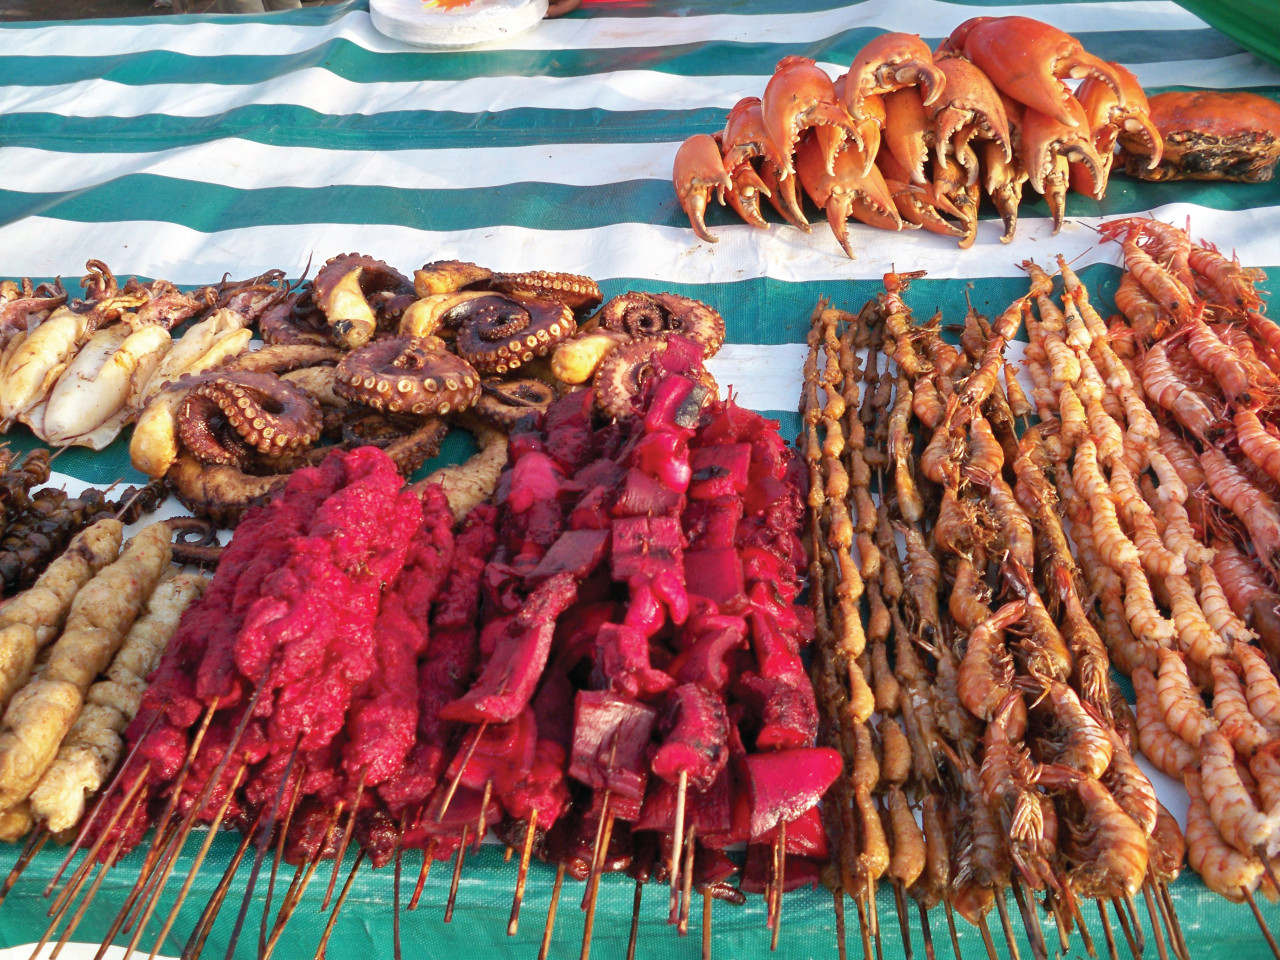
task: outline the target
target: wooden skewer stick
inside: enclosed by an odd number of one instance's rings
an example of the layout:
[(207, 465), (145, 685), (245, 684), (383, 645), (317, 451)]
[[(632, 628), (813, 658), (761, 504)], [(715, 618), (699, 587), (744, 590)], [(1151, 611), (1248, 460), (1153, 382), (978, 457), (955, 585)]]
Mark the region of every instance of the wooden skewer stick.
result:
[(451, 884), (444, 916), (444, 923), (451, 922), (454, 910), (463, 862), (466, 853), (469, 825), (464, 822), (459, 846), (456, 854)]
[(49, 939), (87, 878), (89, 872), (107, 838), (118, 823), (121, 816), (136, 800), (146, 782), (150, 767), (149, 763), (143, 769), (108, 822), (107, 826), (87, 853), (85, 861), (72, 877), (50, 909), (52, 920), (44, 933), (40, 944), (37, 948), (37, 953)]
[(1162, 932), (1158, 913), (1149, 883), (1144, 883), (1142, 889), (1147, 911), (1151, 921), (1152, 930), (1160, 960), (1169, 960), (1169, 957)]
[(687, 770), (681, 770), (678, 776), (674, 830), (672, 851), (669, 865), (670, 887), (668, 923), (673, 924), (678, 921), (678, 913), (680, 886), (679, 878), (680, 854), (683, 846), (685, 813), (688, 778)]
[(711, 960), (712, 954), (712, 905), (714, 899), (711, 895), (709, 886), (704, 886), (702, 893), (703, 902), (702, 927), (701, 960)]
[(1132, 926), (1124, 908), (1119, 898), (1112, 898), (1112, 904), (1117, 914), (1123, 932), (1135, 960), (1142, 957), (1145, 941), (1140, 928), (1135, 931)]
[(356, 875), (365, 857), (365, 852), (362, 847), (358, 852), (351, 869), (339, 893), (337, 901), (329, 917), (314, 955), (314, 960), (322, 960), (326, 955), (327, 945), (336, 923), (337, 918), (352, 887)]
[(865, 891), (862, 895), (854, 899), (856, 909), (858, 914), (863, 950), (863, 960), (872, 960), (872, 950), (867, 912), (867, 895)]
[[(407, 809), (402, 812), (397, 833), (394, 854), (393, 895), (393, 954), (394, 960), (402, 960), (402, 947), (400, 923), (400, 914), (403, 843), (406, 826), (407, 814)], [(346, 892), (345, 888), (340, 896), (339, 907), (341, 906), (341, 898)], [(357, 866), (360, 859), (358, 855)]]
[(920, 917), (922, 936), (927, 960), (936, 960), (936, 955), (927, 911), (922, 901), (918, 900), (916, 902)]
[(1192, 960), (1189, 951), (1168, 887), (1161, 881), (1155, 881), (1157, 904), (1160, 908), (1165, 921), (1165, 926), (1169, 933), (1170, 943), (1181, 960)]
[(434, 859), (434, 853), (438, 845), (438, 839), (433, 837), (427, 844), (423, 852), (423, 861), (415, 888), (407, 909), (412, 911), (417, 909), (427, 879)]
[(436, 823), (441, 823), (460, 784), (461, 779), (469, 762), (478, 746), (488, 725), (489, 721), (484, 719), (478, 726), (475, 735), (470, 743), (457, 771), (451, 780), (434, 819)]
[(1104, 901), (1100, 899), (1096, 901), (1098, 911), (1101, 919), (1104, 936), (1107, 946), (1110, 960), (1118, 960), (1118, 954), (1113, 932), (1105, 906)]
[[(1050, 891), (1048, 895), (1048, 906), (1053, 918), (1058, 938), (1058, 948), (1055, 956), (1065, 956), (1069, 954), (1071, 939), (1071, 933), (1072, 923), (1069, 915), (1064, 915), (1064, 903)], [(1036, 903), (1033, 893), (1030, 898), (1033, 911)]]
[(45, 845), (50, 835), (46, 827), (42, 826), (39, 830), (32, 833), (25, 843), (13, 867), (0, 888), (0, 906), (5, 899), (25, 869), (33, 858)]
[(679, 936), (687, 936), (689, 923), (696, 844), (696, 823), (690, 826), (686, 838), (683, 871), (681, 902), (677, 931)]
[(1241, 892), (1249, 906), (1258, 925), (1275, 957), (1280, 960), (1280, 948), (1270, 930), (1261, 912), (1251, 891), (1246, 887), (1241, 886)]
[(949, 898), (944, 897), (943, 901), (945, 914), (948, 923), (949, 933), (953, 948), (954, 960), (964, 960), (960, 947), (957, 930), (954, 917), (954, 912)]
[[(203, 945), (224, 902), (233, 878), (239, 867), (256, 831), (259, 824), (255, 822), (252, 829), (245, 832), (219, 883), (201, 915), (187, 942), (184, 946), (180, 960), (197, 960), (203, 949)], [(265, 814), (259, 813), (259, 822)]]
[[(121, 829), (105, 863), (101, 867), (91, 886), (62, 933), (51, 954), (51, 958), (56, 958), (78, 926), (89, 906), (94, 899), (107, 873), (115, 864), (128, 834), (128, 829), (141, 806), (141, 795), (130, 801), (131, 809), (125, 827)], [(40, 953), (45, 941), (42, 942), (32, 954), (33, 959)]]
[(844, 896), (843, 891), (838, 885), (832, 889), (833, 901), (833, 910), (835, 919), (838, 960), (847, 960), (846, 927)]
[(782, 898), (785, 885), (786, 851), (786, 819), (779, 819), (776, 848), (775, 876), (773, 894), (774, 900), (770, 949), (776, 951), (779, 941), (781, 918)]
[(510, 862), (514, 854), (514, 847), (510, 844), (506, 844), (504, 848), (504, 855), (503, 860), (504, 864)]
[(899, 922), (904, 956), (905, 960), (912, 960), (913, 956), (909, 921), (903, 888), (900, 881), (894, 880), (891, 885), (895, 903), (895, 908)]
[(106, 787), (100, 794), (92, 809), (82, 823), (75, 839), (54, 875), (45, 888), (43, 896), (49, 897), (77, 852), (80, 850), (92, 826), (96, 821), (107, 800), (130, 767), (142, 743), (163, 714), (157, 711), (146, 725), (143, 731)]
[(1062, 882), (1063, 896), (1080, 932), (1086, 951), (1091, 960), (1098, 960), (1098, 956), (1092, 936), (1080, 910), (1078, 901), (1068, 883)]
[[(226, 795), (206, 833), (205, 839), (195, 857), (177, 897), (148, 956), (148, 960), (154, 960), (169, 933), (216, 836), (221, 823), (232, 800), (248, 768), (247, 762), (239, 768)], [(140, 939), (151, 911), (158, 905), (159, 899), (158, 893), (142, 922), (138, 924), (126, 955), (131, 954), (136, 944)]]
[[(295, 878), (285, 896), (269, 937), (266, 951), (260, 956), (260, 960), (269, 960), (312, 879), (325, 850), (329, 845), (346, 805), (340, 800), (329, 818), (324, 836), (313, 855), (307, 861), (305, 872), (295, 874)], [(229, 952), (224, 960), (232, 960), (233, 953)], [(234, 942), (229, 945), (234, 951)]]
[(474, 840), (474, 846), (475, 852), (479, 853), (484, 838), (487, 833), (487, 808), (492, 798), (493, 780), (491, 778), (486, 780), (482, 795), (480, 808)]
[(601, 810), (594, 837), (591, 857), (587, 876), (584, 887), (584, 894), (580, 904), (580, 909), (587, 910), (591, 899), (592, 882), (596, 876), (598, 865), (601, 860), (601, 844), (605, 830), (606, 822), (609, 818), (609, 810), (611, 797), (610, 791), (607, 787), (603, 792), (601, 804)]
[(597, 856), (592, 865), (591, 877), (588, 882), (588, 891), (585, 922), (580, 956), (580, 960), (589, 960), (600, 879), (603, 871), (603, 862), (606, 858), (614, 824), (614, 818), (611, 812), (603, 811), (604, 827)]
[(869, 874), (866, 879), (866, 893), (869, 910), (869, 918), (870, 930), (875, 949), (876, 960), (883, 960), (883, 951), (874, 882)]
[[(290, 801), (280, 828), (269, 878), (267, 892), (259, 926), (259, 954), (265, 953), (268, 933), (267, 929), (270, 911), (274, 896), (274, 891), (286, 841), (298, 800), (305, 770), (305, 760), (304, 767), (295, 781)], [(268, 842), (271, 834), (268, 830)], [(287, 775), (282, 782), (287, 782)]]
[(560, 896), (567, 865), (562, 862), (558, 864), (542, 940), (537, 960), (547, 960), (549, 953)]
[(320, 908), (321, 913), (328, 909), (336, 884), (354, 829), (355, 822), (359, 812), (364, 791), (368, 769), (366, 766), (361, 773), (357, 786), (354, 802), (349, 811), (346, 825), (334, 859), (334, 868)]
[(1009, 950), (1009, 956), (1014, 960), (1020, 960), (1020, 955), (1008, 913), (1006, 899), (1004, 890), (999, 890), (995, 897), (995, 903)]
[(635, 882), (635, 888), (633, 898), (633, 907), (630, 928), (626, 960), (634, 960), (638, 936), (639, 918), (643, 892), (643, 881), (638, 878)]
[(1038, 914), (1028, 902), (1022, 890), (1021, 884), (1016, 876), (1012, 879), (1011, 887), (1024, 923), (1024, 928), (1034, 957), (1038, 960), (1048, 960), (1047, 946)]
[(988, 960), (997, 960), (997, 955), (993, 939), (986, 919), (986, 915), (982, 914), (979, 918), (979, 928), (988, 956)]
[(537, 820), (538, 813), (536, 806), (531, 812), (527, 827), (518, 868), (517, 879), (507, 931), (508, 936), (515, 936), (518, 930), (520, 912), (526, 886), (531, 859), (533, 844), (536, 836)]
[[(231, 960), (246, 918), (250, 902), (278, 815), (280, 805), (299, 751), (300, 738), (293, 745), (278, 787), (266, 822), (262, 827), (256, 846), (255, 856), (239, 911), (228, 945), (227, 960)], [(301, 775), (296, 781), (289, 813), (291, 817), (301, 781)], [(269, 954), (270, 944), (264, 942), (260, 934), (260, 957)], [(287, 825), (281, 836), (279, 846), (283, 847)], [(264, 907), (264, 924), (270, 901)]]

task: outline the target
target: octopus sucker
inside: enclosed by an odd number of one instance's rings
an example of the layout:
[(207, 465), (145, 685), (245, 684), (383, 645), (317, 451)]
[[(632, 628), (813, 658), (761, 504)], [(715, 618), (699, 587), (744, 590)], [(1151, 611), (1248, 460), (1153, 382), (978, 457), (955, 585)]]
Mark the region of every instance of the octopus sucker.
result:
[(335, 392), (344, 398), (389, 413), (409, 413), (419, 416), (432, 416), (466, 409), (474, 405), (480, 394), (480, 375), (466, 360), (447, 351), (443, 341), (434, 337), (396, 337), (380, 340), (352, 352), (339, 363), (335, 377)]
[(413, 285), (408, 278), (384, 262), (361, 254), (351, 253), (331, 258), (319, 271), (312, 285), (314, 304), (324, 315), (335, 342), (348, 349), (360, 347), (372, 339), (378, 328), (378, 308), (390, 300), (413, 292)]
[(679, 295), (662, 293), (655, 294), (633, 291), (614, 297), (584, 326), (624, 333), (636, 338), (642, 338), (676, 334), (698, 341), (704, 348), (704, 358), (713, 357), (725, 340), (725, 321), (718, 311), (703, 302)]
[[(306, 391), (271, 374), (242, 372), (219, 375), (195, 387), (195, 394), (216, 404), (229, 423), (247, 444), (262, 454), (277, 452), (283, 448), (293, 450), (307, 447), (319, 439), (323, 419), (319, 404)], [(191, 404), (189, 400), (184, 407), (184, 416), (190, 412)]]
[(247, 467), (250, 459), (250, 451), (213, 400), (191, 391), (183, 402), (177, 417), (177, 434), (183, 448), (188, 451), (204, 463), (212, 465), (230, 465), (242, 470)]
[(549, 356), (556, 347), (576, 333), (577, 327), (571, 309), (558, 301), (539, 299), (525, 299), (494, 293), (468, 301), (456, 310), (460, 320), (456, 343), (457, 352), (482, 373), (507, 373), (534, 359)]

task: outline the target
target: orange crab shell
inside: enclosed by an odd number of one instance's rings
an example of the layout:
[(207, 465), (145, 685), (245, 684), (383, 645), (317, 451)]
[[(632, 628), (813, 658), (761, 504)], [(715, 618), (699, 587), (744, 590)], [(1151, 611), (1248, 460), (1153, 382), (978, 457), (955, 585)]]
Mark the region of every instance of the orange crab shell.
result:
[(864, 101), (868, 96), (887, 93), (908, 86), (920, 85), (924, 89), (923, 98), (926, 106), (937, 100), (945, 88), (946, 76), (934, 65), (931, 51), (918, 35), (902, 33), (884, 33), (869, 41), (856, 56), (847, 73), (843, 102), (851, 117), (859, 121), (865, 119)]
[(1062, 124), (1075, 127), (1078, 117), (1064, 102), (1072, 95), (1060, 78), (1094, 77), (1109, 85), (1124, 102), (1122, 83), (1108, 63), (1087, 52), (1076, 38), (1048, 24), (1026, 17), (1011, 16), (994, 18), (979, 18), (961, 25), (948, 40), (949, 46), (958, 34), (962, 35), (964, 55), (980, 68), (998, 89), (1010, 97), (1055, 119)]
[(1270, 180), (1280, 153), (1280, 104), (1260, 95), (1243, 92), (1192, 91), (1165, 93), (1150, 97), (1150, 120), (1163, 138), (1164, 149), (1161, 164), (1152, 170), (1145, 169), (1145, 157), (1138, 155), (1142, 144), (1123, 131), (1120, 136), (1121, 156), (1125, 171), (1131, 175), (1153, 180), (1183, 179), (1228, 180), (1259, 182)]

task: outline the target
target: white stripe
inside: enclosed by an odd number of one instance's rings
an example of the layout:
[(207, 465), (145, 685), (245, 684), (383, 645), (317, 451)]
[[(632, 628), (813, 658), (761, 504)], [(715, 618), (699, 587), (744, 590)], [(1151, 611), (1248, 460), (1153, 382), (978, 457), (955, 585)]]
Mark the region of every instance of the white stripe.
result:
[[(591, 18), (546, 21), (533, 31), (503, 40), (502, 49), (539, 51), (663, 47), (691, 42), (812, 43), (859, 26), (942, 37), (969, 16), (1008, 16), (1010, 7), (961, 6), (936, 0), (881, 0), (837, 9), (800, 14), (625, 18), (602, 15)], [(418, 49), (386, 37), (374, 30), (368, 12), (354, 11), (331, 23), (315, 26), (256, 23), (117, 24), (81, 26), (61, 24), (41, 28), (4, 30), (1, 35), (7, 56), (111, 56), (157, 49), (205, 57), (223, 54), (278, 56), (307, 51), (341, 37), (373, 52), (399, 52)], [(1139, 30), (1193, 30), (1207, 27), (1200, 18), (1167, 0), (1029, 5), (1018, 9), (1018, 14), (1045, 20), (1068, 32)]]
[(800, 375), (807, 352), (806, 344), (757, 345), (753, 344), (725, 343), (716, 356), (707, 361), (707, 367), (714, 377), (724, 397), (732, 389), (740, 405), (758, 411), (797, 411), (800, 389)]
[[(591, 229), (555, 231), (496, 225), (446, 233), (375, 224), (269, 225), (205, 233), (178, 224), (144, 220), (86, 224), (32, 215), (9, 225), (0, 234), (0, 258), (8, 276), (77, 276), (87, 258), (103, 258), (118, 275), (140, 274), (192, 285), (214, 281), (226, 272), (245, 277), (276, 266), (297, 277), (309, 259), (315, 263), (344, 250), (361, 250), (407, 271), (431, 259), (459, 258), (505, 271), (544, 269), (581, 273), (600, 279), (630, 277), (698, 284), (729, 283), (764, 276), (786, 282), (878, 280), (891, 269), (924, 269), (935, 279), (1022, 275), (1017, 263), (1032, 257), (1043, 263), (1060, 252), (1078, 266), (1095, 262), (1121, 262), (1118, 244), (1098, 244), (1094, 227), (1106, 218), (1073, 219), (1054, 237), (1048, 219), (1023, 219), (1012, 244), (999, 244), (999, 221), (982, 222), (975, 248), (963, 252), (945, 238), (917, 231), (902, 235), (851, 223), (850, 236), (858, 259), (849, 261), (821, 221), (808, 235), (786, 225), (759, 232), (742, 224), (718, 228), (719, 244), (699, 243), (688, 228), (625, 222)], [(1275, 264), (1275, 238), (1280, 206), (1227, 212), (1179, 202), (1155, 209), (1153, 216), (1180, 224), (1190, 215), (1194, 234), (1232, 244), (1244, 264)]]
[[(50, 113), (71, 117), (134, 117), (151, 114), (190, 117), (213, 116), (246, 105), (294, 105), (331, 115), (369, 115), (397, 111), (452, 111), (471, 114), (523, 108), (554, 109), (599, 109), (617, 111), (729, 108), (744, 96), (761, 95), (768, 78), (762, 75), (683, 76), (659, 71), (633, 70), (607, 72), (578, 77), (479, 77), (458, 81), (356, 83), (319, 68), (306, 68), (253, 85), (195, 84), (126, 85), (101, 78), (45, 87), (16, 86), (0, 87), (0, 114)], [(1147, 87), (1194, 80), (1197, 86), (1215, 88), (1280, 84), (1280, 70), (1248, 53), (1209, 60), (1127, 65)], [(822, 66), (835, 76), (846, 67), (825, 62)]]
[(641, 179), (669, 180), (678, 142), (627, 144), (555, 144), (509, 147), (387, 151), (351, 151), (267, 145), (234, 137), (192, 147), (181, 147), (149, 153), (77, 154), (21, 147), (0, 148), (0, 169), (5, 171), (4, 188), (23, 192), (67, 192), (89, 188), (128, 174), (145, 173), (242, 189), (285, 187), (316, 188), (342, 184), (418, 189), (479, 188), (517, 182), (594, 186)]

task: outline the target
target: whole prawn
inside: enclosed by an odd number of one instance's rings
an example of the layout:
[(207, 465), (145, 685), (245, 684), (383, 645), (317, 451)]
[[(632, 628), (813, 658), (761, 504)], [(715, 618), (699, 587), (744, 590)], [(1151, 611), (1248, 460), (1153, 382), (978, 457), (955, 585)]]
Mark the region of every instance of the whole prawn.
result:
[(1042, 685), (1033, 680), (1019, 679), (1018, 684), (1031, 691), (1041, 686), (1044, 692), (1037, 709), (1042, 717), (1047, 716), (1050, 740), (1047, 745), (1056, 755), (1056, 762), (1093, 779), (1100, 778), (1110, 764), (1113, 751), (1107, 728), (1096, 715), (1093, 708), (1081, 702), (1074, 690), (1062, 682), (1054, 681)]
[(1272, 739), (1269, 731), (1250, 711), (1244, 687), (1238, 674), (1240, 667), (1226, 658), (1215, 658), (1210, 665), (1214, 680), (1213, 697), (1213, 712), (1220, 731), (1242, 757), (1248, 758)]
[(1280, 505), (1255, 484), (1218, 449), (1209, 444), (1199, 455), (1210, 490), (1220, 503), (1234, 514), (1244, 523), (1259, 557), (1274, 571), (1280, 571)]
[(1202, 782), (1199, 774), (1189, 771), (1183, 777), (1189, 800), (1185, 835), (1189, 863), (1211, 890), (1234, 902), (1243, 902), (1243, 891), (1253, 892), (1259, 884), (1264, 868), (1260, 859), (1252, 853), (1243, 853), (1235, 849), (1223, 838), (1214, 822), (1202, 790)]
[(1237, 313), (1258, 309), (1263, 302), (1253, 284), (1264, 279), (1266, 274), (1251, 268), (1242, 268), (1236, 258), (1228, 259), (1209, 242), (1202, 245), (1193, 245), (1188, 252), (1189, 266), (1207, 281), (1217, 302)]
[(1014, 661), (1004, 639), (1004, 630), (1025, 615), (1026, 602), (1020, 600), (1004, 604), (986, 621), (978, 624), (970, 633), (958, 674), (957, 692), (961, 702), (975, 716), (989, 721), (1009, 689), (1014, 677)]
[(1158, 654), (1160, 666), (1156, 689), (1158, 701), (1165, 725), (1191, 746), (1198, 747), (1204, 735), (1214, 729), (1214, 722), (1204, 705), (1199, 692), (1192, 683), (1182, 657), (1170, 650), (1162, 649)]
[(1083, 815), (1071, 823), (1065, 853), (1076, 864), (1068, 873), (1073, 888), (1088, 897), (1132, 896), (1139, 890), (1147, 872), (1148, 860), (1147, 834), (1125, 811), (1103, 784), (1068, 767), (1048, 765), (1041, 768), (1041, 783), (1052, 789), (1073, 789), (1080, 802)]
[(1280, 734), (1280, 685), (1259, 649), (1249, 644), (1237, 641), (1231, 647), (1236, 661), (1242, 668), (1245, 691), (1251, 713), (1273, 733)]
[(1202, 792), (1214, 823), (1223, 838), (1240, 852), (1247, 853), (1263, 850), (1268, 857), (1280, 852), (1280, 809), (1268, 813), (1258, 810), (1236, 766), (1234, 749), (1225, 736), (1217, 731), (1208, 731), (1200, 743), (1201, 766), (1200, 771)]
[(1255, 410), (1251, 409), (1238, 409), (1233, 417), (1236, 438), (1242, 452), (1274, 481), (1280, 484), (1280, 440), (1264, 427)]
[(1196, 392), (1178, 375), (1170, 361), (1166, 347), (1162, 342), (1151, 346), (1143, 355), (1140, 367), (1143, 387), (1146, 393), (1156, 404), (1172, 413), (1183, 426), (1205, 445), (1210, 445), (1220, 433), (1217, 418)]
[(1157, 679), (1147, 667), (1137, 667), (1131, 675), (1136, 697), (1135, 713), (1138, 725), (1138, 743), (1142, 753), (1161, 771), (1174, 778), (1181, 778), (1185, 771), (1195, 769), (1200, 761), (1197, 747), (1189, 744), (1168, 727), (1158, 698)]

